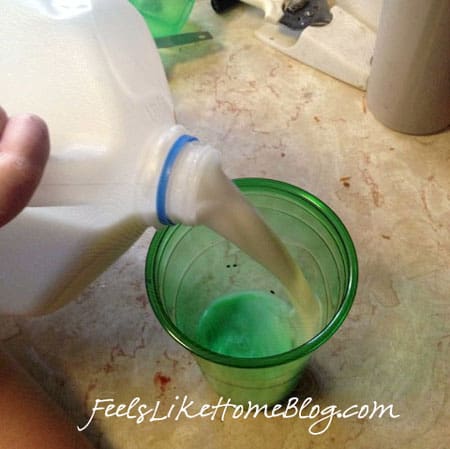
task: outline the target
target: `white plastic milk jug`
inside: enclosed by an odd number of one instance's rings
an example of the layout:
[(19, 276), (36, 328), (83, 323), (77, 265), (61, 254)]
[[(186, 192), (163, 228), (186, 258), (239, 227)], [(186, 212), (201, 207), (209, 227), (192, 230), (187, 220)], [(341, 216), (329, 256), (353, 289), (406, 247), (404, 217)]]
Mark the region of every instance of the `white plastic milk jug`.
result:
[(10, 115), (23, 112), (37, 113), (48, 123), (51, 141), (51, 156), (43, 180), (30, 205), (22, 214), (0, 230), (0, 314), (25, 314), (44, 313), (60, 307), (76, 295), (136, 240), (147, 227), (180, 222), (187, 224), (196, 224), (196, 199), (199, 177), (220, 164), (219, 153), (210, 147), (202, 146), (175, 123), (171, 99), (160, 58), (146, 25), (134, 8), (125, 0), (0, 0), (0, 103)]

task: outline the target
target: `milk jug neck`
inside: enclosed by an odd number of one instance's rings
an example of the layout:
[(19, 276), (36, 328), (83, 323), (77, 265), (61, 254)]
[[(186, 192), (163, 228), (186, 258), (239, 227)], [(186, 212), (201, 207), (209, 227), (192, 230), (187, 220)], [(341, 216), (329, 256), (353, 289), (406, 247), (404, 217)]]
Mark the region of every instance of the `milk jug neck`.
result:
[(156, 214), (159, 225), (171, 225), (180, 223), (192, 226), (198, 224), (199, 202), (200, 191), (202, 187), (201, 181), (208, 175), (221, 169), (221, 160), (219, 151), (212, 147), (201, 143), (196, 137), (183, 133), (175, 139), (167, 153), (161, 169), (156, 189)]

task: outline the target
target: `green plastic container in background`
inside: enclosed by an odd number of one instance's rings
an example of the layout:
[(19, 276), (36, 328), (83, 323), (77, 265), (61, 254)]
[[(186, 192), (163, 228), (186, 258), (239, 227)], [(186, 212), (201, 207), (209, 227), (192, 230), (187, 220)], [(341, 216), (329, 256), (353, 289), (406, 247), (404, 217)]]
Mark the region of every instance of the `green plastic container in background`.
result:
[[(350, 236), (341, 221), (332, 210), (316, 197), (294, 186), (274, 180), (250, 178), (237, 180), (236, 184), (281, 239), (302, 269), (322, 307), (322, 329), (312, 338), (288, 351), (262, 357), (238, 357), (216, 352), (199, 341), (197, 330), (203, 313), (216, 298), (247, 291), (262, 291), (261, 301), (273, 293), (283, 299), (283, 288), (270, 273), (221, 236), (202, 226), (190, 227), (181, 225), (166, 227), (155, 234), (148, 253), (146, 268), (146, 282), (150, 303), (164, 329), (177, 341), (194, 354), (205, 377), (218, 394), (236, 404), (246, 404), (248, 400), (255, 404), (272, 404), (282, 400), (292, 391), (298, 382), (299, 376), (310, 356), (335, 333), (344, 321), (352, 305), (357, 286), (358, 270), (357, 256)], [(257, 317), (243, 317), (250, 326)], [(229, 319), (224, 325), (231, 325)]]
[(192, 10), (195, 0), (128, 0), (134, 5), (144, 18), (154, 38), (156, 38), (178, 34), (181, 30), (186, 22)]

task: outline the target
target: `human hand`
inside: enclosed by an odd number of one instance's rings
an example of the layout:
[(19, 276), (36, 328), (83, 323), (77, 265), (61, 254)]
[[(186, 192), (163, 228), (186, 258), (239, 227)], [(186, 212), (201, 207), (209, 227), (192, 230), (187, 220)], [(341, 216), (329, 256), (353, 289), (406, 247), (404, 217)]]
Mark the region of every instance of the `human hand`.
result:
[(9, 118), (0, 106), (0, 227), (9, 222), (27, 205), (40, 181), (49, 155), (49, 136), (47, 126), (43, 120), (36, 116), (29, 114), (25, 114)]

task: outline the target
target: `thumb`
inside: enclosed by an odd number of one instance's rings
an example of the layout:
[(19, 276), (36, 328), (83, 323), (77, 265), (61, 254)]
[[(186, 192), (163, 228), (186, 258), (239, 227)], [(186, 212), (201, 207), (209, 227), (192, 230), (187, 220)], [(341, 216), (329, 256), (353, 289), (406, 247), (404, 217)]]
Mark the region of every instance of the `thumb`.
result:
[(38, 117), (30, 114), (19, 115), (8, 119), (0, 107), (0, 227), (11, 220), (27, 205), (40, 181), (49, 155), (49, 136), (47, 127), (44, 121)]

